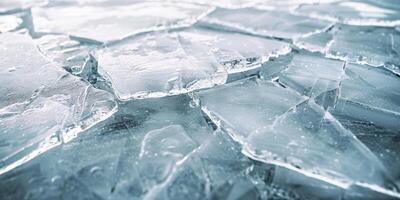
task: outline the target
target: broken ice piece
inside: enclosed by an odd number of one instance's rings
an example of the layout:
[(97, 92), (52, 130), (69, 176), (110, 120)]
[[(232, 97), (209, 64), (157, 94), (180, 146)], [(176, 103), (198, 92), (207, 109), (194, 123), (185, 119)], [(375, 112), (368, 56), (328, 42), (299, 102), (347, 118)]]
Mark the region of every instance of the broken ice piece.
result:
[(39, 53), (31, 39), (23, 35), (3, 32), (0, 36), (0, 54), (2, 58), (0, 62), (0, 77), (1, 83), (0, 94), (1, 98), (0, 103), (0, 136), (2, 143), (0, 150), (0, 174), (4, 173), (31, 159), (62, 142), (67, 142), (73, 138), (79, 133), (111, 115), (116, 110), (116, 104), (111, 94), (94, 88), (90, 85), (67, 73), (61, 68), (48, 61)]
[(225, 83), (227, 79), (228, 74), (238, 73), (258, 68), (271, 57), (275, 57), (279, 55), (288, 53), (291, 49), (287, 43), (256, 37), (239, 34), (230, 34), (226, 33), (200, 29), (190, 29), (182, 31), (169, 33), (159, 33), (137, 37), (116, 45), (112, 45), (107, 48), (96, 53), (99, 62), (100, 72), (105, 78), (110, 80), (112, 86), (117, 96), (122, 100), (173, 95), (189, 92), (198, 89), (207, 88)]
[[(199, 97), (203, 110), (215, 122), (221, 123), (221, 126), (228, 127), (228, 131), (232, 137), (239, 141), (246, 137), (252, 132), (259, 129), (263, 129), (268, 124), (272, 124), (278, 116), (282, 115), (294, 106), (305, 100), (305, 97), (301, 96), (297, 93), (290, 90), (275, 86), (269, 82), (265, 82), (241, 81), (241, 82), (220, 87), (214, 88), (210, 90), (203, 91), (196, 93)], [(226, 98), (228, 96), (231, 98)], [(246, 123), (241, 122), (246, 121)]]
[(301, 5), (296, 11), (301, 14), (319, 19), (335, 21), (339, 21), (346, 24), (354, 25), (385, 26), (395, 26), (400, 25), (400, 14), (398, 11), (400, 8), (396, 3), (392, 3), (385, 1), (381, 1), (390, 4), (388, 5), (383, 5), (385, 4), (378, 1), (373, 1), (368, 1), (361, 2), (347, 1), (342, 1), (330, 3), (310, 4)]
[(156, 30), (162, 30), (171, 28), (188, 26), (195, 22), (199, 17), (208, 12), (209, 7), (186, 3), (176, 4), (170, 3), (142, 2), (129, 5), (103, 6), (86, 6), (74, 5), (47, 7), (36, 7), (32, 9), (33, 22), (36, 32), (59, 33), (76, 37), (88, 41), (107, 42), (119, 40), (138, 33)]
[(358, 26), (358, 27), (346, 25), (337, 25), (329, 31), (312, 34), (298, 39), (295, 44), (302, 48), (314, 51), (319, 51), (326, 54), (330, 57), (360, 64), (366, 64), (374, 66), (392, 65), (393, 71), (395, 72), (400, 62), (400, 54), (399, 50), (400, 40), (400, 32), (390, 28), (367, 26)]
[(191, 42), (191, 44), (201, 45), (205, 46), (203, 48), (208, 50), (211, 55), (220, 63), (224, 65), (229, 74), (237, 72), (247, 71), (250, 68), (260, 67), (260, 65), (266, 62), (270, 58), (275, 57), (289, 53), (291, 49), (288, 43), (260, 37), (236, 33), (214, 31), (206, 29), (196, 28), (198, 29), (191, 29), (187, 31), (183, 31), (179, 33), (181, 37)]
[(94, 45), (73, 40), (69, 36), (61, 35), (46, 35), (39, 38), (35, 39), (35, 42), (38, 47), (40, 51), (44, 56), (53, 61), (58, 63), (64, 67), (68, 71), (74, 73), (78, 73), (82, 68), (87, 58), (92, 50), (96, 48), (96, 45)]
[(279, 74), (279, 83), (289, 87), (297, 91), (302, 94), (309, 96), (317, 96), (322, 93), (339, 87), (339, 83), (344, 77), (344, 62), (325, 58), (317, 54), (307, 53), (303, 51), (299, 53), (294, 54), (291, 61), (283, 72)]
[(178, 94), (183, 93), (197, 89), (211, 87), (217, 84), (223, 84), (226, 80), (227, 74), (224, 68), (217, 62), (199, 49), (189, 46), (190, 49), (186, 49), (182, 46), (190, 45), (176, 34), (170, 34), (166, 35), (153, 35), (140, 37), (126, 43), (108, 48), (97, 53), (100, 73), (110, 81), (117, 97), (122, 100), (127, 100), (137, 98), (158, 97)]
[(230, 135), (243, 146), (245, 154), (253, 159), (272, 164), (278, 165), (337, 186), (343, 188), (347, 188), (354, 184), (359, 184), (369, 189), (399, 196), (396, 192), (390, 190), (394, 181), (390, 178), (389, 173), (380, 161), (373, 153), (354, 137), (352, 133), (341, 126), (335, 118), (312, 100), (302, 101), (302, 97), (286, 89), (264, 83), (250, 82), (239, 83), (234, 84), (197, 93), (203, 110), (212, 120), (216, 124)]
[(6, 32), (8, 32), (14, 30), (19, 26), (21, 25), (22, 21), (20, 18), (14, 15), (0, 15), (0, 34)]
[(316, 20), (306, 17), (293, 15), (289, 13), (276, 10), (264, 10), (253, 8), (227, 9), (218, 8), (207, 16), (200, 20), (200, 24), (210, 27), (244, 32), (257, 35), (289, 39), (293, 39), (297, 37), (317, 31), (327, 29), (330, 25), (330, 23), (323, 20)]
[(348, 124), (352, 126), (356, 125), (360, 128), (355, 131), (363, 130), (364, 134), (370, 132), (363, 127), (368, 127), (373, 128), (374, 135), (375, 134), (383, 135), (398, 134), (400, 129), (400, 124), (398, 123), (400, 120), (400, 81), (398, 77), (389, 71), (383, 68), (378, 68), (353, 64), (348, 64), (346, 68), (346, 78), (342, 80), (337, 102), (329, 108), (333, 115), (337, 116), (346, 124), (352, 121), (357, 124)]

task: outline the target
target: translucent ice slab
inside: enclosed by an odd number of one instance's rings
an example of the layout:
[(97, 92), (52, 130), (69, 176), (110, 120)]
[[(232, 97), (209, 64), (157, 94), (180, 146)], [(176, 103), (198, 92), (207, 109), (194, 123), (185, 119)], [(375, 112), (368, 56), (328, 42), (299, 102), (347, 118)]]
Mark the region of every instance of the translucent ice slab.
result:
[(330, 23), (322, 20), (316, 20), (306, 17), (293, 15), (287, 12), (283, 12), (279, 10), (262, 10), (254, 8), (226, 9), (222, 8), (218, 8), (212, 12), (199, 22), (215, 28), (225, 29), (244, 32), (258, 35), (281, 38), (287, 39), (291, 39), (317, 31), (327, 29), (330, 25)]
[(162, 30), (171, 28), (188, 26), (195, 22), (198, 18), (207, 13), (210, 7), (185, 3), (176, 4), (172, 3), (142, 2), (128, 5), (91, 6), (83, 5), (74, 5), (46, 7), (36, 7), (32, 9), (33, 22), (36, 32), (56, 33), (60, 33), (84, 39), (88, 41), (107, 42), (119, 40), (138, 33), (156, 30)]
[(390, 189), (394, 183), (388, 172), (379, 159), (347, 130), (328, 112), (318, 105), (311, 99), (303, 101), (303, 97), (286, 89), (263, 82), (253, 82), (247, 81), (197, 93), (202, 109), (212, 120), (216, 124), (231, 135), (235, 140), (242, 144), (246, 155), (254, 159), (284, 167), (313, 178), (344, 188), (348, 188), (353, 185), (360, 185), (371, 190), (382, 191), (391, 195), (400, 196)]
[(73, 138), (80, 132), (103, 120), (115, 112), (116, 105), (111, 94), (95, 89), (90, 85), (67, 73), (61, 68), (48, 61), (38, 52), (30, 38), (19, 34), (5, 33), (0, 35), (0, 42), (1, 46), (0, 53), (0, 80), (1, 84), (0, 93), (2, 97), (0, 101), (0, 136), (1, 140), (0, 151), (0, 174), (12, 169), (62, 142), (67, 142)]
[[(352, 62), (363, 64), (368, 64), (373, 66), (394, 65), (398, 66), (400, 62), (399, 50), (400, 38), (400, 32), (393, 29), (369, 26), (365, 27), (357, 27), (345, 25), (338, 25), (330, 31), (312, 34), (303, 38), (299, 38), (295, 43), (299, 46), (306, 49), (319, 51), (324, 53), (331, 57)], [(395, 68), (399, 74), (398, 67)]]
[(154, 34), (137, 37), (97, 52), (100, 74), (109, 79), (116, 95), (122, 100), (126, 100), (136, 98), (141, 98), (156, 97), (174, 95), (200, 89), (207, 88), (225, 83), (229, 74), (238, 73), (253, 69), (258, 68), (271, 57), (275, 57), (279, 55), (288, 53), (291, 50), (287, 43), (256, 37), (239, 34), (231, 34), (200, 29), (190, 29), (184, 31)]

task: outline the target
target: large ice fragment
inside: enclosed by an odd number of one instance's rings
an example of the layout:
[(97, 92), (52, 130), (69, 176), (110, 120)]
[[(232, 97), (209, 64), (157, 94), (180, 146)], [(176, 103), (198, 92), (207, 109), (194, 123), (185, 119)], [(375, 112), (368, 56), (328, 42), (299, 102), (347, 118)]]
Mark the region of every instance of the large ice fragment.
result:
[(2, 86), (0, 90), (0, 136), (2, 143), (0, 150), (0, 174), (10, 170), (63, 141), (66, 142), (75, 137), (77, 133), (88, 128), (112, 114), (116, 110), (116, 105), (111, 94), (95, 89), (90, 85), (67, 73), (61, 68), (46, 60), (35, 48), (31, 39), (26, 36), (8, 33), (0, 34), (0, 42), (1, 46), (0, 53), (0, 81)]
[(376, 156), (367, 148), (349, 131), (342, 127), (340, 123), (329, 113), (311, 99), (302, 102), (302, 97), (286, 89), (271, 85), (263, 82), (259, 83), (246, 81), (248, 82), (238, 83), (211, 90), (198, 92), (198, 97), (203, 110), (214, 122), (227, 132), (237, 141), (243, 145), (245, 154), (254, 159), (284, 167), (337, 186), (343, 188), (347, 188), (354, 184), (374, 190), (381, 191), (394, 196), (400, 196), (391, 189), (394, 183), (387, 170)]
[(303, 52), (295, 54), (285, 70), (279, 75), (279, 82), (297, 91), (302, 94), (309, 96), (317, 96), (322, 93), (333, 89), (338, 88), (341, 80), (344, 76), (344, 62), (330, 59), (324, 58), (315, 54), (311, 54)]
[(330, 20), (335, 21), (339, 21), (343, 23), (354, 25), (385, 26), (395, 26), (400, 25), (400, 14), (398, 11), (400, 8), (397, 3), (388, 1), (382, 1), (382, 4), (378, 1), (369, 0), (364, 2), (344, 1), (335, 2), (328, 4), (323, 3), (319, 4), (308, 4), (300, 6), (296, 11), (296, 12), (312, 17), (319, 19)]
[(188, 26), (195, 22), (198, 18), (207, 13), (210, 7), (193, 4), (183, 3), (178, 4), (170, 3), (142, 2), (129, 5), (111, 5), (107, 6), (77, 5), (72, 5), (48, 7), (36, 7), (32, 9), (33, 21), (36, 32), (57, 33), (61, 33), (88, 40), (102, 42), (107, 42), (119, 40), (138, 33), (171, 28)]
[(321, 20), (316, 20), (306, 17), (293, 15), (287, 12), (283, 12), (279, 10), (265, 10), (253, 8), (227, 9), (223, 8), (217, 8), (199, 22), (211, 27), (244, 32), (258, 35), (288, 39), (292, 39), (297, 37), (317, 31), (323, 30), (329, 27), (331, 23)]
[(400, 38), (400, 33), (394, 29), (370, 26), (356, 27), (345, 25), (339, 25), (327, 32), (320, 32), (306, 36), (295, 41), (295, 42), (299, 47), (314, 51), (319, 51), (326, 54), (327, 56), (339, 59), (362, 64), (366, 64), (374, 66), (384, 66), (382, 65), (392, 66), (393, 71), (399, 73), (398, 66), (400, 62), (399, 50)]
[(123, 100), (138, 98), (156, 97), (180, 94), (198, 89), (207, 88), (225, 83), (229, 74), (238, 73), (258, 68), (271, 57), (273, 57), (290, 52), (290, 47), (286, 43), (267, 39), (238, 34), (231, 34), (220, 32), (198, 29), (188, 29), (190, 30), (168, 33), (161, 33), (141, 36), (107, 48), (97, 52), (100, 73), (107, 79), (109, 79), (116, 95)]

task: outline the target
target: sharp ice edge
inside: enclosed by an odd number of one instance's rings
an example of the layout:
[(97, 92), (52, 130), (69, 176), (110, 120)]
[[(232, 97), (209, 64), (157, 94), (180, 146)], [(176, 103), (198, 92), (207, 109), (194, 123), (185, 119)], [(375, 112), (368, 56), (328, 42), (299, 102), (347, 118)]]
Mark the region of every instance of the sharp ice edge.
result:
[[(48, 137), (43, 141), (39, 143), (38, 147), (33, 151), (27, 155), (15, 161), (10, 164), (0, 168), (0, 175), (6, 173), (27, 162), (33, 159), (43, 153), (63, 143), (67, 143), (74, 139), (78, 136), (78, 134), (87, 130), (110, 117), (115, 113), (117, 112), (118, 108), (119, 107), (114, 107), (112, 111), (106, 115), (103, 115), (102, 118), (97, 119), (93, 121), (90, 125), (83, 128), (81, 126), (75, 127), (66, 131), (61, 132), (60, 135), (56, 136), (57, 135), (52, 135)], [(23, 147), (25, 148), (19, 151), (23, 151), (26, 147)], [(5, 159), (1, 161), (3, 161), (7, 160), (7, 158)], [(33, 145), (34, 147), (37, 145)], [(18, 152), (15, 153), (18, 154)]]
[[(290, 170), (297, 172), (304, 175), (308, 177), (314, 178), (333, 185), (337, 186), (341, 188), (346, 189), (353, 185), (358, 185), (365, 188), (388, 195), (393, 197), (400, 198), (400, 193), (381, 187), (383, 186), (378, 185), (355, 181), (334, 179), (330, 177), (319, 174), (316, 174), (310, 171), (299, 169), (288, 163), (268, 159), (266, 160), (259, 156), (254, 156), (255, 154), (251, 149), (251, 148), (244, 138), (239, 134), (235, 133), (235, 130), (231, 129), (227, 121), (225, 121), (218, 115), (209, 110), (206, 106), (200, 106), (203, 113), (221, 130), (228, 134), (235, 142), (239, 143), (242, 147), (242, 153), (246, 156), (254, 160), (283, 167)], [(327, 111), (325, 111), (325, 115), (326, 115), (344, 129), (345, 129), (337, 119)], [(287, 114), (287, 113), (296, 108), (297, 104), (286, 111), (286, 112), (274, 120), (274, 124)], [(369, 153), (373, 154), (363, 143), (359, 142), (364, 147), (369, 150)], [(300, 103), (311, 100), (314, 98), (309, 98)], [(198, 98), (195, 94), (192, 98)], [(358, 142), (358, 140), (353, 134), (353, 136)], [(201, 100), (199, 104), (201, 105)], [(322, 107), (318, 105), (318, 107)]]

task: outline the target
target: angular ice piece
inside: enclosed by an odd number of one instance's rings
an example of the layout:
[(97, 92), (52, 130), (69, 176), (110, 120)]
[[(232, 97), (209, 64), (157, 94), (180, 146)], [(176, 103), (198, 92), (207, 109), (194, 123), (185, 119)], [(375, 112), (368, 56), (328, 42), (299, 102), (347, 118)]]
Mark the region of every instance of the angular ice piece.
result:
[(264, 129), (266, 125), (271, 124), (275, 121), (277, 117), (282, 115), (292, 107), (305, 100), (305, 97), (301, 96), (295, 92), (290, 90), (274, 86), (271, 82), (266, 82), (240, 81), (242, 82), (227, 85), (210, 90), (202, 91), (197, 93), (198, 97), (201, 101), (203, 111), (215, 122), (221, 123), (221, 126), (225, 127), (231, 136), (236, 140), (241, 141), (251, 133), (260, 129)]
[[(165, 98), (132, 101), (126, 104), (121, 104), (118, 112), (103, 122), (98, 124), (84, 134), (80, 134), (77, 139), (59, 146), (39, 156), (30, 162), (6, 174), (0, 175), (0, 198), (5, 199), (9, 198), (14, 199), (23, 194), (29, 194), (31, 199), (53, 198), (58, 199), (75, 193), (93, 195), (102, 199), (127, 199), (136, 198), (141, 199), (155, 188), (166, 186), (163, 174), (169, 180), (181, 173), (181, 183), (189, 183), (185, 185), (176, 184), (173, 188), (166, 187), (173, 199), (185, 194), (186, 189), (199, 188), (216, 188), (222, 185), (227, 181), (233, 179), (250, 166), (252, 162), (240, 153), (240, 148), (221, 133), (214, 133), (201, 114), (200, 108), (191, 106), (191, 99), (186, 96), (181, 95)], [(186, 171), (187, 176), (182, 176), (182, 165), (188, 166), (197, 166), (198, 170)], [(192, 194), (203, 197), (208, 195), (207, 191), (199, 190), (193, 190)], [(77, 187), (65, 187), (79, 183)], [(20, 187), (8, 191), (16, 185)]]
[[(375, 155), (359, 141), (355, 137), (351, 132), (343, 128), (339, 122), (321, 107), (314, 103), (312, 99), (299, 103), (302, 98), (289, 90), (268, 85), (267, 83), (258, 84), (250, 83), (243, 83), (199, 92), (198, 94), (203, 111), (218, 125), (243, 146), (243, 152), (248, 156), (256, 160), (281, 166), (303, 174), (343, 188), (347, 188), (354, 184), (373, 190), (379, 191), (396, 196), (400, 195), (388, 188), (393, 187), (393, 181), (386, 169)], [(264, 95), (258, 91), (265, 90)]]
[(355, 27), (342, 25), (337, 32), (334, 36), (333, 40), (329, 46), (329, 50), (328, 53), (333, 57), (344, 59), (354, 62), (365, 64), (365, 63), (374, 66), (380, 66), (388, 63), (398, 65), (400, 62), (400, 53), (397, 48), (400, 42), (400, 32), (394, 30), (389, 28), (367, 27)]
[(279, 74), (279, 82), (297, 91), (302, 94), (309, 96), (317, 96), (322, 93), (328, 91), (332, 90), (339, 87), (339, 84), (342, 78), (343, 79), (345, 75), (344, 66), (344, 62), (325, 58), (323, 56), (316, 54), (312, 54), (301, 51), (300, 53), (294, 54), (292, 60), (288, 65), (286, 70)]
[(33, 23), (36, 32), (56, 33), (60, 33), (92, 41), (103, 42), (107, 42), (119, 40), (135, 34), (156, 30), (162, 30), (177, 27), (184, 27), (193, 24), (198, 18), (207, 13), (210, 8), (206, 6), (184, 3), (177, 4), (171, 3), (149, 2), (142, 2), (129, 5), (105, 6), (86, 6), (74, 5), (47, 7), (36, 7), (32, 9)]
[(30, 38), (19, 34), (3, 33), (0, 37), (1, 50), (0, 75), (1, 84), (0, 93), (2, 97), (0, 103), (0, 136), (2, 143), (0, 150), (0, 174), (10, 170), (53, 147), (61, 142), (67, 142), (73, 138), (80, 132), (103, 120), (115, 112), (116, 104), (111, 94), (94, 88), (90, 85), (68, 74), (61, 68), (48, 61), (40, 55)]
[(236, 33), (215, 31), (198, 28), (196, 29), (192, 29), (179, 33), (180, 36), (185, 39), (196, 45), (202, 45), (204, 49), (220, 63), (224, 65), (229, 74), (250, 70), (250, 68), (258, 68), (270, 58), (276, 57), (287, 54), (291, 51), (290, 44), (276, 40)]
[(383, 26), (395, 26), (400, 25), (400, 14), (398, 11), (400, 8), (395, 2), (391, 3), (384, 1), (391, 5), (380, 5), (379, 1), (373, 1), (368, 1), (360, 2), (348, 1), (344, 1), (336, 2), (328, 4), (323, 3), (321, 4), (308, 4), (300, 6), (295, 12), (319, 19), (330, 20), (335, 21), (339, 21), (346, 24), (355, 25)]
[(182, 31), (169, 33), (161, 33), (137, 37), (128, 41), (116, 45), (112, 45), (105, 49), (97, 52), (100, 69), (100, 74), (109, 79), (116, 95), (122, 100), (138, 98), (156, 97), (172, 95), (189, 92), (198, 89), (206, 88), (225, 83), (229, 74), (241, 73), (253, 69), (259, 69), (262, 63), (266, 62), (269, 58), (288, 53), (291, 49), (287, 43), (268, 39), (239, 34), (231, 34), (202, 29), (190, 29)]
[(201, 49), (191, 45), (190, 42), (176, 34), (159, 35), (155, 35), (143, 36), (118, 46), (113, 46), (97, 53), (100, 70), (100, 74), (109, 79), (117, 97), (122, 100), (127, 100), (137, 98), (159, 97), (163, 96), (174, 95), (212, 86), (225, 83), (227, 76), (226, 70), (214, 59)]
[(211, 27), (237, 31), (264, 36), (288, 39), (293, 39), (302, 35), (308, 34), (316, 31), (323, 30), (329, 27), (331, 23), (321, 20), (316, 20), (306, 17), (293, 15), (287, 12), (283, 12), (278, 10), (264, 10), (253, 8), (227, 9), (218, 8), (205, 17), (206, 18), (201, 19), (199, 23)]
[(346, 78), (342, 81), (338, 96), (338, 100), (330, 109), (333, 115), (337, 116), (340, 121), (347, 127), (351, 128), (356, 133), (380, 135), (383, 137), (388, 137), (391, 135), (397, 135), (400, 129), (400, 125), (398, 122), (400, 119), (400, 81), (398, 77), (389, 71), (383, 68), (378, 68), (353, 64), (348, 64), (346, 68)]
[(344, 60), (361, 64), (366, 64), (374, 66), (392, 65), (391, 70), (398, 73), (398, 66), (400, 62), (400, 54), (399, 50), (400, 38), (400, 32), (390, 28), (367, 26), (358, 26), (358, 27), (346, 25), (339, 25), (326, 32), (320, 32), (308, 35), (297, 39), (294, 43), (301, 48), (313, 51), (318, 51), (325, 54), (329, 57)]
[(64, 67), (68, 71), (77, 73), (76, 72), (80, 71), (86, 60), (89, 54), (92, 50), (96, 48), (96, 45), (94, 45), (73, 40), (69, 36), (61, 35), (46, 35), (36, 39), (35, 38), (35, 42), (39, 49), (44, 55), (44, 56), (53, 61), (58, 63)]
[(4, 32), (6, 32), (14, 30), (19, 26), (20, 26), (22, 22), (21, 18), (18, 17), (14, 15), (7, 15), (1, 16), (0, 14), (0, 34)]

